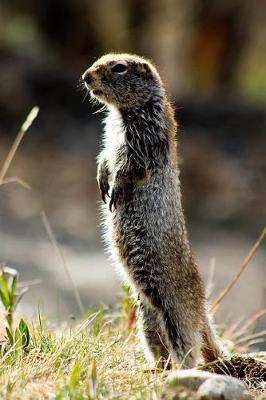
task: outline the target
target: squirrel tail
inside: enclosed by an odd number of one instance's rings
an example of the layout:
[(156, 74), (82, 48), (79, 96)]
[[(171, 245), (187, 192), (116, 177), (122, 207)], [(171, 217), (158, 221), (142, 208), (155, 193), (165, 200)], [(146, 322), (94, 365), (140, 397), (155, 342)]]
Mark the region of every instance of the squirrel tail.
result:
[(203, 358), (205, 362), (209, 363), (219, 359), (220, 358), (225, 358), (229, 357), (229, 353), (225, 350), (217, 334), (216, 335), (216, 330), (211, 318), (209, 312), (207, 312), (203, 326), (202, 335), (202, 340), (201, 353)]

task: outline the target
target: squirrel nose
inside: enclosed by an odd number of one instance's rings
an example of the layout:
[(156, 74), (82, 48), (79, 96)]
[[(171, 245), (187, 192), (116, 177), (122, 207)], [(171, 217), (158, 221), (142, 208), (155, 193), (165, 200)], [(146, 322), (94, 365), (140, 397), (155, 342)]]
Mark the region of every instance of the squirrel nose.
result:
[(84, 73), (82, 77), (83, 81), (87, 84), (89, 85), (92, 81), (92, 78), (89, 72), (88, 71)]

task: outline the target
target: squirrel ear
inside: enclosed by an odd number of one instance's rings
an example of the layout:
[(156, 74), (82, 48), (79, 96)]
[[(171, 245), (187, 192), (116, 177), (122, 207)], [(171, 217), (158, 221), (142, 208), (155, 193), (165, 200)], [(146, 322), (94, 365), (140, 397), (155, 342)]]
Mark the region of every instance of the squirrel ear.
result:
[(147, 63), (143, 63), (143, 67), (146, 73), (150, 73), (151, 71), (150, 67)]
[(138, 68), (141, 73), (147, 74), (151, 72), (151, 70), (148, 64), (146, 63), (142, 63), (144, 62), (138, 64)]

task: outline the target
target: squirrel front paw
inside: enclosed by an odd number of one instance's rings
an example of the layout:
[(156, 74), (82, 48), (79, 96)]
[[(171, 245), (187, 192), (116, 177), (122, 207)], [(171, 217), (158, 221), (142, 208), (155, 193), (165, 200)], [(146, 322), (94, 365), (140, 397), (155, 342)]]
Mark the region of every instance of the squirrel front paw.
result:
[(109, 205), (109, 209), (112, 213), (114, 207), (115, 210), (117, 207), (117, 203), (120, 196), (122, 195), (123, 191), (122, 185), (116, 184), (114, 184), (112, 191), (110, 200)]
[(102, 179), (102, 175), (99, 179), (99, 186), (101, 193), (102, 200), (106, 203), (106, 196), (110, 197), (109, 192), (110, 187), (108, 182), (108, 178), (106, 179)]
[(109, 188), (110, 190), (109, 181), (109, 171), (108, 167), (107, 162), (104, 158), (101, 163), (100, 162), (98, 168), (97, 179), (98, 183), (101, 194), (102, 199), (106, 204), (106, 196), (110, 197), (109, 194)]
[(109, 181), (109, 172), (108, 165), (106, 159), (103, 158), (99, 164), (98, 166), (97, 177), (99, 188), (101, 192), (103, 202), (106, 204), (106, 196), (110, 197), (109, 194), (109, 188), (110, 190)]

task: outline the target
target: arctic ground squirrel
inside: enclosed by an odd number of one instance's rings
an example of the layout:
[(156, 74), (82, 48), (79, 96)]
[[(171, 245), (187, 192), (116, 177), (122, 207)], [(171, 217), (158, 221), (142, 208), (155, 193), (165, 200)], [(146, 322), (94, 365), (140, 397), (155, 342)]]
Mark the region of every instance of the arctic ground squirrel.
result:
[(225, 352), (215, 332), (206, 302), (204, 286), (189, 243), (181, 200), (181, 195), (177, 146), (177, 126), (173, 107), (168, 99), (164, 85), (156, 68), (151, 62), (139, 56), (126, 54), (108, 54), (97, 60), (82, 76), (83, 82), (93, 98), (106, 105), (108, 114), (105, 120), (103, 148), (98, 158), (98, 182), (104, 204), (103, 208), (106, 239), (115, 259), (121, 266), (134, 292), (140, 300), (140, 327), (148, 361), (167, 363), (170, 358), (187, 368), (196, 366), (201, 354), (205, 362), (209, 362), (225, 356)]

